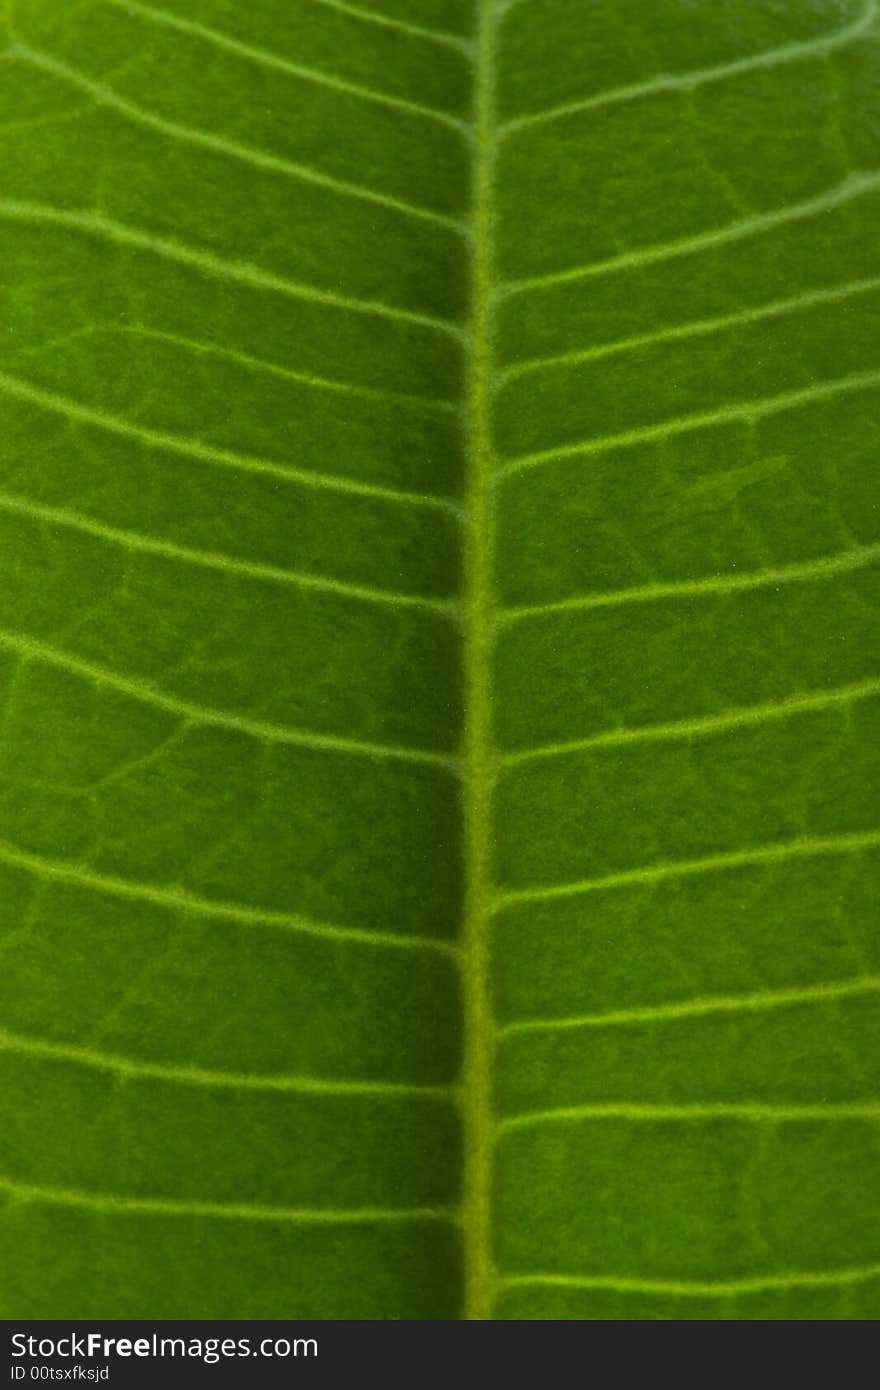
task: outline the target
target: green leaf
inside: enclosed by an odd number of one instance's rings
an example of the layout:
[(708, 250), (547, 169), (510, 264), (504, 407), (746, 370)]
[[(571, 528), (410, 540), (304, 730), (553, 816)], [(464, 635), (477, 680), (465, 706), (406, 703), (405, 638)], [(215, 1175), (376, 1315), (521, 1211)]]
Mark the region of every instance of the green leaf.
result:
[(870, 0), (154, 0), (4, 0), (0, 5), (0, 403), (0, 676), (3, 728), (0, 767), (0, 1312), (7, 1317), (209, 1317), (870, 1320), (880, 1315), (877, 942), (876, 457), (880, 372), (880, 22)]

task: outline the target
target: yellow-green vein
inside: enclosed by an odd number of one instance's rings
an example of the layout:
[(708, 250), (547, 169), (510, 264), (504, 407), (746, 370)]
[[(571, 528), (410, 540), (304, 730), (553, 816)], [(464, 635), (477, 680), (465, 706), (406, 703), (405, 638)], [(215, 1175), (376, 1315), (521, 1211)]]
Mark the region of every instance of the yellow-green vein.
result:
[(465, 1283), (463, 1317), (473, 1320), (490, 1319), (493, 1281), (490, 1239), (490, 1169), (492, 1153), (491, 1092), (492, 1024), (489, 979), (488, 933), (492, 903), (491, 870), (491, 755), (490, 648), (492, 625), (492, 446), (490, 412), (491, 354), (491, 213), (494, 19), (491, 0), (477, 0), (477, 43), (474, 88), (474, 146), (470, 337), (468, 398), (469, 442), (468, 516), (465, 579), (465, 722), (463, 748), (466, 891), (462, 934), (464, 1018), (463, 1107), (464, 1130), (463, 1227)]

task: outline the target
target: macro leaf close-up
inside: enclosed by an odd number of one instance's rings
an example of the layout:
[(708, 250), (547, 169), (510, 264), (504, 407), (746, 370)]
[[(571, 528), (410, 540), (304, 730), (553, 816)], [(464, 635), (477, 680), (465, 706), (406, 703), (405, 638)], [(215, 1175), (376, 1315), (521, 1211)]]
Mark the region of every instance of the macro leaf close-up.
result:
[(472, 1320), (873, 1320), (880, 1316), (877, 556), (880, 552), (880, 6), (864, 0), (0, 0), (0, 1315), (6, 1318)]

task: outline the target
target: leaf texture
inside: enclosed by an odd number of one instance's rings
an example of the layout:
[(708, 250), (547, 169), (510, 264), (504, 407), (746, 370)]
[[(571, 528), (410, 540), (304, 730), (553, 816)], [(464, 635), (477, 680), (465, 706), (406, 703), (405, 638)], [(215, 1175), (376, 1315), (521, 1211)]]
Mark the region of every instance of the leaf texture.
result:
[(206, 1317), (871, 1320), (880, 1314), (877, 866), (877, 411), (880, 398), (880, 20), (873, 0), (295, 0), (6, 0), (0, 7), (0, 461), (0, 1074), (0, 1311), (7, 1317)]

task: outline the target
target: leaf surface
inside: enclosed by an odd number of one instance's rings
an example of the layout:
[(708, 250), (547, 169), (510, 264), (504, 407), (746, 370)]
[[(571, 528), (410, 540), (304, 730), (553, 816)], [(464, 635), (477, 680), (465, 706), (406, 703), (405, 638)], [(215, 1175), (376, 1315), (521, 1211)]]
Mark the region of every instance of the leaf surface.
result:
[(593, 0), (251, 0), (6, 0), (0, 7), (0, 402), (0, 699), (0, 1074), (0, 1312), (9, 1317), (874, 1319), (880, 1306), (877, 947), (876, 419), (880, 389), (880, 52), (876, 6), (863, 0)]

